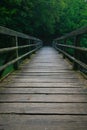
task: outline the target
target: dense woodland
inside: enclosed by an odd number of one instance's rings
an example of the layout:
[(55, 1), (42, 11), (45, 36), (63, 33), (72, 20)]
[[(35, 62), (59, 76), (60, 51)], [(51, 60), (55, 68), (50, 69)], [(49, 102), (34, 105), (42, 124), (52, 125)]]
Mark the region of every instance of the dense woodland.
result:
[(83, 26), (87, 25), (87, 1), (85, 0), (0, 0), (0, 25), (3, 26), (8, 27), (12, 29), (32, 35), (38, 37), (43, 40), (48, 41), (53, 39), (73, 30)]

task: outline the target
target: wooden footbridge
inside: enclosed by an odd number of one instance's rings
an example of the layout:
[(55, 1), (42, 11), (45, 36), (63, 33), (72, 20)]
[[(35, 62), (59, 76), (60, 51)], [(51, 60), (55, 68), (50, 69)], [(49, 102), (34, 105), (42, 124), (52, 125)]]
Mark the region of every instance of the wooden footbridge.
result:
[[(1, 74), (7, 66), (12, 65), (18, 70), (12, 73), (0, 83), (0, 130), (87, 130), (87, 80), (83, 77), (79, 71), (75, 71), (78, 69), (84, 68), (86, 71), (87, 65), (81, 61), (78, 57), (80, 52), (85, 52), (86, 54), (87, 48), (77, 47), (79, 37), (83, 34), (87, 32), (87, 28), (83, 28), (66, 35), (66, 36), (56, 39), (54, 41), (53, 47), (42, 47), (42, 41), (36, 38), (32, 37), (13, 31), (6, 28), (1, 27), (2, 33), (10, 36), (15, 43), (16, 46), (8, 48), (4, 48), (0, 49), (0, 53), (5, 53), (10, 52), (11, 55), (14, 50), (15, 56), (13, 60), (13, 58), (9, 61), (4, 63), (0, 68)], [(74, 37), (72, 36), (76, 37), (74, 42), (76, 46), (72, 46), (63, 44), (58, 44), (58, 41), (62, 40), (66, 43), (67, 38)], [(18, 45), (19, 37), (27, 41), (27, 45)], [(74, 51), (74, 55), (72, 56), (66, 52), (67, 48), (72, 48)], [(27, 52), (19, 56), (20, 49), (24, 50), (24, 48)], [(28, 59), (21, 64), (20, 65), (20, 59), (24, 59), (24, 57)], [(73, 66), (69, 63), (73, 62)], [(68, 58), (72, 60), (68, 61)], [(21, 68), (18, 68), (19, 64)]]

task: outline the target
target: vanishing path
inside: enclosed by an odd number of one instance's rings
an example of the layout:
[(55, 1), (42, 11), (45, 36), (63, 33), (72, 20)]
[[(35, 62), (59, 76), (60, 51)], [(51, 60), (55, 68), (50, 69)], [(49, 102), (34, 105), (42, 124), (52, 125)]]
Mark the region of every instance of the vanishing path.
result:
[(0, 96), (0, 130), (87, 130), (87, 89), (85, 83), (85, 79), (84, 79), (76, 72), (72, 70), (71, 65), (59, 55), (57, 51), (50, 47), (44, 47), (33, 56), (31, 60), (24, 65), (22, 65), (22, 69), (20, 70), (16, 73), (14, 73), (5, 80), (4, 83), (1, 83)]

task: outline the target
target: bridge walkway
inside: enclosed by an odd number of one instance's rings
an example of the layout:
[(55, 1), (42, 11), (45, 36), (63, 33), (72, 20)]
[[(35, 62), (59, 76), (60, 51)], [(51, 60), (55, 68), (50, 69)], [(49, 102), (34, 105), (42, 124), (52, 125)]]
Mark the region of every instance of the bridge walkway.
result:
[(51, 47), (44, 47), (36, 53), (32, 58), (23, 65), (21, 65), (21, 69), (17, 72), (12, 73), (7, 79), (6, 78), (2, 84), (1, 82), (0, 95), (0, 130), (87, 130), (87, 91), (86, 80), (78, 73), (73, 70), (72, 71), (72, 66), (69, 64), (67, 60), (62, 58), (62, 55), (61, 55)]

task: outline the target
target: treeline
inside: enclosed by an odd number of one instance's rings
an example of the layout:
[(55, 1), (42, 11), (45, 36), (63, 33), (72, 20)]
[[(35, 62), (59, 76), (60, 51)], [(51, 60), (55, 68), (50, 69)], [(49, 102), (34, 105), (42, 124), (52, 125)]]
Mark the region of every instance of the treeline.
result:
[(52, 39), (62, 35), (75, 29), (83, 26), (87, 25), (87, 1), (85, 0), (0, 0), (0, 25), (3, 26), (8, 27), (17, 31), (23, 32), (28, 34), (31, 35), (38, 37), (47, 41), (52, 40)]

